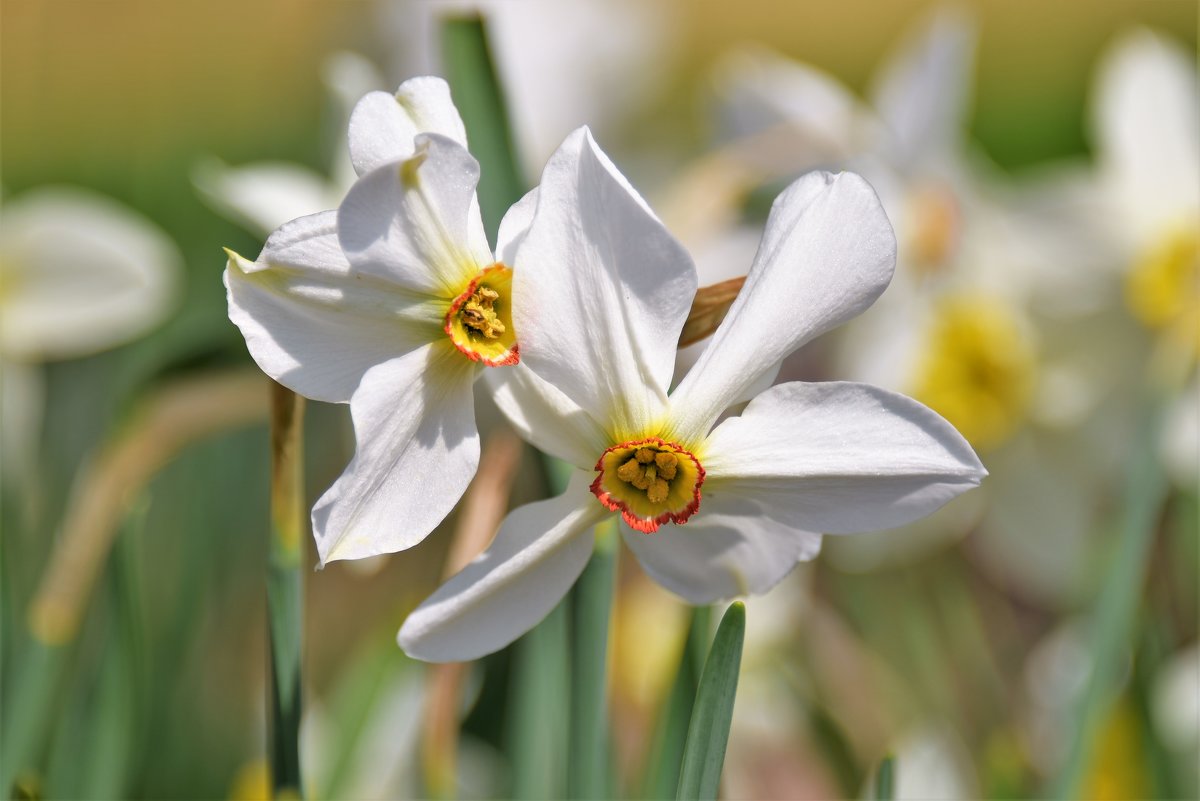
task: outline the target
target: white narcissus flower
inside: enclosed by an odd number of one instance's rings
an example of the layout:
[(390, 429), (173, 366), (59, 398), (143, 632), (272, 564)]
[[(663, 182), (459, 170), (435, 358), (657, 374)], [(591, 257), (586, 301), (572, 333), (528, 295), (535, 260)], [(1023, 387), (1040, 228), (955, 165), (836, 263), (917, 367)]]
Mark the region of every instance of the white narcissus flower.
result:
[(252, 356), (266, 374), (307, 398), (349, 404), (357, 443), (355, 459), (313, 508), (312, 523), (321, 561), (364, 557), (404, 549), (419, 543), (452, 509), (476, 470), (480, 451), (471, 387), (483, 366), (507, 366), (519, 361), (510, 300), (514, 251), (532, 210), (532, 198), (513, 207), (500, 226), (496, 255), (487, 244), (475, 192), (480, 167), (465, 148), (465, 132), (444, 80), (417, 77), (403, 84), (395, 95), (377, 91), (362, 98), (351, 118), (349, 137), (352, 162), (361, 176), (338, 210), (295, 219), (272, 234), (256, 262), (231, 254), (226, 274), (230, 318), (241, 328)]
[(668, 393), (676, 346), (697, 285), (691, 259), (584, 130), (573, 133), (546, 166), (514, 283), (514, 319), (522, 335), (522, 367), (493, 377), (500, 406), (533, 443), (577, 468), (561, 496), (519, 508), (508, 516), (489, 549), (427, 599), (405, 622), (398, 641), (411, 656), (433, 661), (466, 660), (499, 649), (536, 624), (565, 594), (592, 554), (592, 526), (615, 513), (626, 542), (651, 577), (694, 604), (766, 590), (818, 551), (822, 533), (841, 534), (901, 525), (926, 514), (980, 481), (985, 472), (969, 445), (942, 418), (908, 398), (860, 383), (782, 384), (757, 395), (740, 415), (717, 423), (730, 405), (793, 349), (865, 310), (888, 285), (894, 266), (896, 240), (872, 189), (855, 174), (810, 173), (791, 185), (776, 201), (749, 278), (709, 347), (673, 393)]
[(167, 316), (182, 267), (182, 257), (168, 236), (146, 219), (112, 199), (78, 188), (48, 187), (30, 191), (0, 205), (0, 390), (2, 394), (3, 423), (0, 429), (5, 461), (11, 475), (22, 475), (32, 459), (42, 403), (40, 377), (29, 364), (78, 357), (106, 350), (142, 335)]

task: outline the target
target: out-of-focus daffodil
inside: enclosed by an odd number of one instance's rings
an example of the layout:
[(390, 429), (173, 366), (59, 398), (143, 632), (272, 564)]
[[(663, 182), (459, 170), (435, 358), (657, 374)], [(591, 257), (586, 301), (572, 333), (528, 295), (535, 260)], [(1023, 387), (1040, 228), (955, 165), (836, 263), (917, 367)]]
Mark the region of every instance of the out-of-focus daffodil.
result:
[(0, 205), (0, 386), (3, 392), (3, 435), (5, 457), (15, 469), (30, 458), (40, 416), (41, 399), (40, 378), (30, 366), (41, 362), (78, 357), (106, 350), (142, 335), (167, 315), (182, 266), (182, 258), (168, 236), (142, 216), (107, 197), (77, 188), (54, 187), (33, 190)]
[(515, 364), (519, 359), (512, 316), (511, 288), (515, 250), (532, 212), (533, 195), (513, 208), (501, 224), (495, 257), (486, 239), (475, 191), (480, 168), (465, 148), (465, 132), (444, 80), (417, 77), (403, 84), (397, 93), (373, 92), (361, 99), (350, 118), (349, 141), (352, 164), (361, 176), (338, 209), (292, 220), (273, 233), (256, 262), (231, 254), (225, 275), (231, 319), (241, 328), (252, 356), (268, 375), (305, 397), (350, 405), (357, 445), (353, 462), (313, 508), (313, 529), (322, 563), (397, 551), (419, 543), (453, 508), (476, 470), (480, 451), (471, 387), (481, 368)]
[(921, 517), (978, 483), (985, 472), (967, 443), (941, 417), (903, 396), (858, 383), (782, 384), (758, 395), (740, 415), (717, 423), (728, 408), (793, 349), (867, 309), (888, 285), (895, 263), (895, 238), (873, 190), (856, 174), (812, 173), (795, 182), (777, 199), (745, 286), (698, 363), (668, 396), (678, 337), (697, 285), (692, 261), (584, 129), (571, 135), (545, 168), (532, 224), (521, 246), (514, 290), (514, 318), (521, 331), (523, 368), (498, 377), (500, 406), (532, 442), (576, 468), (566, 493), (511, 512), (488, 550), (426, 600), (405, 622), (398, 639), (408, 654), (432, 661), (472, 659), (505, 646), (547, 614), (579, 576), (592, 551), (591, 527), (613, 512), (620, 516), (623, 537), (650, 577), (695, 604), (770, 589), (799, 562), (816, 556), (822, 533), (848, 533), (897, 526)]

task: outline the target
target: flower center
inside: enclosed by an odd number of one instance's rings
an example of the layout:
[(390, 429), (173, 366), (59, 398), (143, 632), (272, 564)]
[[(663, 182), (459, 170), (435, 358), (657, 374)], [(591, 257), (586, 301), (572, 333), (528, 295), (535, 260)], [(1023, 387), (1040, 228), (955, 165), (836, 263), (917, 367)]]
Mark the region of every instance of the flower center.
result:
[(457, 349), (473, 361), (479, 361), (488, 366), (512, 365), (520, 361), (511, 316), (511, 296), (512, 270), (501, 264), (495, 264), (481, 271), (452, 302), (445, 319), (444, 329)]
[(678, 445), (655, 437), (629, 441), (609, 448), (602, 454), (595, 467), (599, 474), (590, 489), (607, 508), (620, 512), (626, 523), (636, 530), (650, 534), (667, 522), (682, 524), (698, 509), (705, 472), (694, 455)]
[(978, 449), (996, 446), (1014, 432), (1026, 417), (1034, 386), (1036, 366), (1034, 349), (1019, 321), (1011, 310), (993, 299), (975, 296), (951, 296), (943, 299), (935, 310), (921, 353), (911, 394), (945, 417)]
[(1146, 327), (1179, 337), (1200, 357), (1200, 228), (1181, 226), (1171, 231), (1143, 254), (1128, 275), (1125, 288), (1126, 301), (1131, 311)]
[(934, 275), (944, 269), (957, 246), (961, 224), (961, 213), (956, 197), (947, 186), (931, 184), (919, 188), (908, 197), (908, 220), (906, 241), (911, 265), (920, 276)]

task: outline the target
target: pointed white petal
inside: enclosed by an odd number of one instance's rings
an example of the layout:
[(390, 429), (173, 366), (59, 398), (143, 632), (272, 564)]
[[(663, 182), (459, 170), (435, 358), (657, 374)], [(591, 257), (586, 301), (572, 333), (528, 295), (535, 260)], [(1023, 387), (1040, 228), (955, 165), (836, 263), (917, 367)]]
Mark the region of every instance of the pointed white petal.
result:
[(437, 662), (473, 660), (504, 647), (537, 624), (560, 601), (584, 569), (592, 552), (593, 536), (590, 528), (609, 513), (587, 490), (589, 475), (578, 473), (562, 496), (520, 507), (508, 515), (490, 547), (482, 555), (449, 580), (408, 616), (398, 635), (399, 644), (410, 657)]
[(555, 386), (541, 379), (522, 362), (512, 367), (484, 370), (484, 376), (492, 391), (494, 401), (521, 436), (540, 450), (586, 471), (592, 470), (600, 456), (611, 444), (601, 426), (587, 413)]
[(287, 221), (335, 207), (341, 198), (327, 179), (304, 167), (285, 163), (262, 163), (230, 168), (215, 158), (199, 165), (193, 172), (193, 183), (212, 207), (257, 233), (266, 235)]
[(914, 400), (869, 385), (840, 382), (810, 384), (800, 382), (777, 385), (751, 401), (742, 415), (725, 421), (712, 432), (701, 458), (708, 475), (702, 492), (758, 500), (767, 515), (800, 528), (832, 534), (850, 533), (895, 527), (928, 515), (959, 493), (978, 485), (986, 471), (968, 444), (944, 419)]
[(1195, 61), (1181, 47), (1144, 29), (1125, 36), (1110, 52), (1100, 67), (1094, 106), (1098, 156), (1118, 195), (1119, 213), (1144, 236), (1163, 235), (1157, 228), (1181, 223), (1194, 225), (1200, 202), (1200, 114)]
[(101, 351), (132, 339), (156, 324), (168, 313), (182, 267), (182, 256), (164, 232), (138, 213), (107, 197), (76, 188), (54, 187), (38, 189), (4, 202), (0, 222), (0, 353), (14, 359), (30, 361), (77, 357)]
[(914, 168), (918, 162), (943, 161), (959, 151), (969, 109), (976, 33), (973, 22), (960, 9), (944, 8), (939, 10), (912, 35), (882, 68), (873, 95), (875, 107), (890, 133), (889, 154), (892, 163)]
[(414, 138), (420, 133), (436, 133), (450, 138), (465, 148), (467, 144), (465, 129), (460, 116), (452, 101), (448, 85), (440, 78), (425, 76), (404, 81), (394, 95), (379, 91), (369, 93), (359, 101), (351, 115), (349, 126), (349, 144), (352, 162), (359, 175), (363, 175), (384, 164), (411, 157), (415, 151)]
[(757, 503), (723, 494), (702, 499), (701, 509), (684, 525), (666, 524), (651, 534), (638, 533), (622, 523), (621, 530), (625, 541), (647, 573), (660, 584), (694, 604), (707, 604), (741, 595), (765, 593), (781, 580), (800, 562), (814, 558), (820, 550), (821, 535), (798, 529), (766, 517)]
[(336, 213), (330, 211), (293, 220), (273, 233), (256, 263), (233, 255), (225, 272), (230, 319), (239, 327), (258, 366), (274, 379), (305, 397), (330, 402), (348, 402), (367, 369), (442, 337), (440, 307), (384, 282), (353, 275), (337, 243)]
[(511, 267), (515, 264), (517, 251), (529, 230), (537, 206), (538, 190), (535, 186), (507, 211), (500, 224), (497, 235), (496, 261)]
[(474, 193), (479, 177), (479, 165), (464, 148), (447, 138), (435, 135), (420, 135), (417, 140), (417, 153), (408, 161), (386, 164), (361, 178), (350, 191), (338, 212), (338, 228), (341, 246), (349, 262), (357, 271), (386, 278), (416, 291), (453, 299), (483, 269), (493, 262)]
[(356, 454), (344, 473), (316, 503), (312, 514), (313, 530), (322, 564), (339, 559), (353, 559), (403, 550), (421, 542), (455, 506), (476, 471), (479, 455), (479, 437), (474, 418), (472, 383), (477, 368), (447, 343), (438, 342), (367, 370), (350, 403), (356, 438)]
[(596, 419), (609, 422), (610, 432), (618, 438), (658, 421), (666, 399), (678, 337), (696, 289), (696, 276), (690, 258), (596, 145), (586, 127), (573, 132), (547, 164), (539, 190), (536, 215), (522, 245), (514, 280), (514, 321), (520, 343), (522, 361)]
[(896, 242), (892, 228), (872, 188), (856, 174), (813, 172), (798, 179), (775, 200), (757, 255), (744, 286), (709, 345), (671, 397), (671, 419), (668, 436), (678, 442), (700, 442), (722, 412), (764, 373), (779, 364), (788, 354), (816, 336), (856, 316), (872, 304), (889, 283), (895, 266)]

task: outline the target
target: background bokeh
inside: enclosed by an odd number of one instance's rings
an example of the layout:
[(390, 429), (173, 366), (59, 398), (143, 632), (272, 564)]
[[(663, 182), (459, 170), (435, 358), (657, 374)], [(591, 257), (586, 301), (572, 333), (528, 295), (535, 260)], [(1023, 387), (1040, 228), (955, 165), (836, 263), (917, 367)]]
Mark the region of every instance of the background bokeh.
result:
[[(190, 2), (138, 0), (3, 0), (0, 16), (0, 203), (44, 185), (72, 184), (111, 196), (160, 226), (180, 248), (186, 269), (165, 320), (142, 338), (107, 352), (35, 366), (44, 381), (34, 457), (6, 466), (3, 488), (3, 714), (8, 738), (20, 697), (45, 694), (32, 738), (36, 746), (22, 787), (52, 797), (216, 798), (259, 791), (265, 764), (265, 590), (268, 458), (263, 387), (219, 384), (232, 371), (253, 369), (241, 336), (226, 319), (222, 246), (256, 255), (263, 234), (220, 215), (193, 184), (205, 163), (293, 162), (328, 175), (345, 121), (321, 78), (331, 54), (350, 49), (375, 64), (387, 89), (409, 75), (438, 70), (431, 17), (462, 4), (257, 0)], [(1055, 601), (996, 578), (966, 535), (879, 569), (853, 570), (854, 559), (817, 559), (775, 591), (773, 607), (750, 605), (751, 641), (726, 780), (735, 797), (824, 797), (856, 793), (870, 767), (889, 749), (943, 784), (922, 792), (1010, 797), (1044, 793), (1087, 662), (1081, 644), (1115, 546), (1098, 531), (1083, 592)], [(646, 4), (600, 20), (583, 36), (526, 15), (499, 31), (495, 42), (529, 176), (563, 134), (584, 121), (650, 202), (670, 195), (672, 177), (715, 145), (719, 125), (710, 79), (718, 58), (734, 45), (757, 41), (828, 71), (860, 94), (898, 36), (933, 8), (923, 3), (700, 1)], [(363, 566), (340, 563), (307, 576), (306, 739), (316, 796), (420, 794), (419, 733), (424, 676), (393, 645), (398, 622), (436, 584), (456, 517), (419, 547)], [(990, 0), (962, 6), (976, 19), (978, 41), (968, 133), (1007, 176), (1021, 178), (1058, 163), (1085, 164), (1090, 154), (1089, 101), (1097, 60), (1121, 32), (1145, 25), (1196, 53), (1197, 5), (1187, 0), (1065, 2)], [(1121, 703), (1103, 722), (1088, 792), (1121, 797), (1196, 793), (1195, 767), (1156, 721), (1154, 693), (1173, 657), (1196, 643), (1196, 490), (1175, 488), (1163, 508)], [(114, 442), (151, 464), (148, 483), (113, 481), (122, 505), (119, 535), (88, 601), (81, 634), (54, 664), (30, 665), (29, 610), (64, 527), (64, 514), (100, 469), (113, 469)], [(642, 768), (654, 709), (671, 677), (683, 634), (682, 608), (623, 564), (622, 592), (612, 637), (616, 757), (626, 777)], [(471, 670), (458, 770), (463, 795), (506, 795), (512, 747), (503, 725), (509, 662), (501, 655)], [(313, 499), (340, 473), (354, 446), (345, 409), (311, 403), (307, 423), (309, 493)], [(155, 393), (190, 378), (199, 404), (244, 404), (243, 412), (206, 424), (185, 416), (149, 433), (137, 426)], [(514, 462), (511, 506), (545, 493), (539, 462), (527, 452)], [(150, 439), (171, 431), (186, 440), (158, 470)], [(521, 0), (494, 4), (498, 14), (520, 17)], [(503, 423), (493, 410), (484, 428), (499, 438)]]

